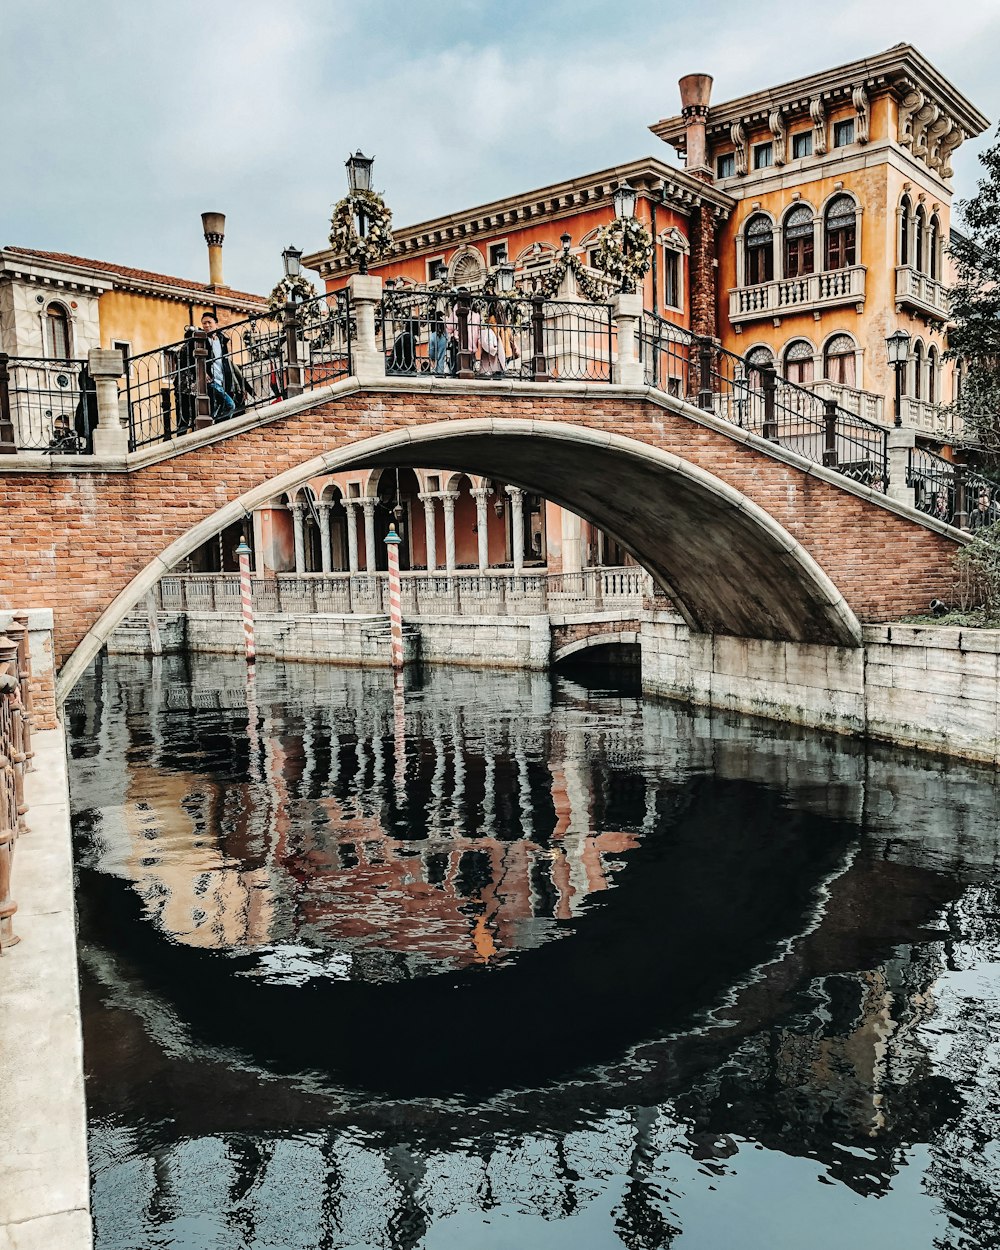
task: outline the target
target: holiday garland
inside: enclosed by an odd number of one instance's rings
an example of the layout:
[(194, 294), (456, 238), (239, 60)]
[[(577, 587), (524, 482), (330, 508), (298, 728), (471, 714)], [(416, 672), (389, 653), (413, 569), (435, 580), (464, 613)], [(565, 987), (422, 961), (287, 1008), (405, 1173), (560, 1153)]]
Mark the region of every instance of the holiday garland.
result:
[[(387, 258), (394, 247), (391, 226), (392, 214), (381, 195), (373, 191), (356, 191), (346, 196), (335, 205), (331, 219), (330, 244), (338, 254), (346, 257), (351, 264), (358, 264), (364, 259), (368, 264)], [(364, 217), (366, 229), (364, 239), (358, 233), (357, 222), (359, 211)]]
[(268, 307), (272, 316), (278, 316), (282, 314), (286, 303), (293, 303), (300, 304), (315, 298), (316, 292), (314, 285), (304, 275), (300, 274), (293, 278), (286, 276), (281, 279), (272, 290), (268, 298)]
[(650, 267), (653, 240), (644, 225), (634, 218), (620, 218), (602, 228), (598, 239), (597, 267), (624, 290), (638, 287)]

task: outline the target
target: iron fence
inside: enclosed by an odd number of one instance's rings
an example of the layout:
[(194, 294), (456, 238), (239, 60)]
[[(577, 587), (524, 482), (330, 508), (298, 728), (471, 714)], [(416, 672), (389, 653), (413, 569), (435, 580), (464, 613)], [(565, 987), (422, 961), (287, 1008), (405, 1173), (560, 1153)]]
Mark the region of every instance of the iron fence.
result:
[(909, 450), (906, 484), (914, 489), (915, 507), (936, 518), (959, 528), (977, 530), (1000, 522), (1000, 486), (971, 466), (957, 464), (926, 448), (914, 447)]
[(18, 450), (39, 451), (48, 454), (82, 454), (92, 451), (94, 429), (97, 423), (96, 389), (83, 360), (5, 356), (0, 358), (0, 418), (8, 428), (7, 436)]

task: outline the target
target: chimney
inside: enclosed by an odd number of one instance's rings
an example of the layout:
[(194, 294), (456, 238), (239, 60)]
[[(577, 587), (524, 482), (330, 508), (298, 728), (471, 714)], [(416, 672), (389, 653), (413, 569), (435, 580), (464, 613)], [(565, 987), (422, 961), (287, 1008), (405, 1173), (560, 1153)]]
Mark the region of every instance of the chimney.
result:
[(711, 175), (707, 160), (706, 129), (713, 78), (706, 74), (689, 74), (678, 80), (686, 135), (686, 168), (688, 172)]
[(225, 228), (225, 214), (216, 212), (206, 212), (201, 214), (205, 240), (208, 246), (209, 262), (209, 285), (216, 287), (224, 287), (224, 283), (222, 259), (222, 250)]

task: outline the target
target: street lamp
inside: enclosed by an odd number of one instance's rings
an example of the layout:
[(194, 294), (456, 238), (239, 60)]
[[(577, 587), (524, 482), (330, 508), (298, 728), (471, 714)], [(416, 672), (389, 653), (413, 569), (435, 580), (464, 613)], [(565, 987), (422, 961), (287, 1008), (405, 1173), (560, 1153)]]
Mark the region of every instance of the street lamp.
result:
[(513, 290), (514, 284), (515, 265), (508, 261), (498, 265), (496, 272), (496, 284), (498, 292), (502, 294), (508, 294)]
[(888, 361), (895, 371), (895, 395), (894, 424), (896, 428), (902, 427), (902, 411), (901, 407), (902, 391), (902, 374), (909, 358), (910, 334), (901, 327), (886, 337)]
[(302, 250), (290, 245), (283, 250), (282, 255), (285, 278), (292, 279), (298, 278), (301, 272), (301, 258), (303, 254)]
[(366, 192), (371, 191), (373, 158), (365, 157), (359, 149), (355, 154), (351, 155), (345, 163), (348, 173), (349, 190), (353, 194), (359, 192)]
[(634, 217), (637, 198), (637, 193), (626, 180), (618, 185), (613, 194), (613, 204), (615, 217), (619, 219), (630, 219)]

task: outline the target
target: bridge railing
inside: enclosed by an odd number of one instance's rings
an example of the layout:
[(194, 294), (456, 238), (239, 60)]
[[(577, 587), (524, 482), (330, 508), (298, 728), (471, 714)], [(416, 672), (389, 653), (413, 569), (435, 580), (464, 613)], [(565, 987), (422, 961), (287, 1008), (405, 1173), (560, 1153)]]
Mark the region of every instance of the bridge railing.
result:
[[(942, 521), (963, 529), (975, 529), (996, 523), (1000, 518), (1000, 486), (968, 466), (955, 463), (925, 448), (909, 448), (906, 485), (913, 488), (915, 507)], [(980, 507), (980, 499), (984, 499), (986, 506)]]
[(386, 290), (377, 309), (376, 324), (389, 375), (426, 374), (467, 379), (508, 378), (531, 381), (612, 381), (614, 326), (612, 304), (506, 295), (422, 287)]
[(12, 882), (15, 848), (19, 838), (27, 829), (26, 820), (27, 808), (24, 797), (24, 772), (30, 768), (33, 755), (31, 740), (31, 715), (32, 709), (30, 656), (25, 614), (15, 614), (12, 622), (0, 637), (0, 954), (18, 942), (13, 930), (13, 919), (18, 907), (12, 896)]
[(85, 361), (74, 359), (54, 359), (31, 357), (11, 357), (4, 353), (0, 357), (0, 443), (4, 442), (3, 427), (7, 425), (7, 435), (16, 450), (64, 454), (79, 454), (92, 450), (92, 433), (96, 418), (96, 401)]
[(779, 377), (771, 364), (757, 365), (655, 314), (644, 312), (639, 326), (639, 351), (647, 384), (667, 392), (814, 461), (883, 492), (888, 485), (888, 431), (872, 421), (839, 407), (833, 399), (824, 399), (809, 390)]

